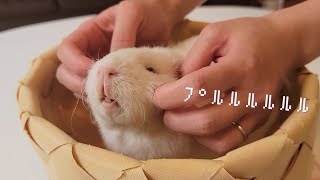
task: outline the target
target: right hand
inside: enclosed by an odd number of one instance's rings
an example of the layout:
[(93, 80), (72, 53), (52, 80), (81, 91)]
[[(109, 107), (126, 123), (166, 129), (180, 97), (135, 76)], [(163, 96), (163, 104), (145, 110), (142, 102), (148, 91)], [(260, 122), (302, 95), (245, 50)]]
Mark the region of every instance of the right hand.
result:
[(78, 97), (82, 97), (84, 89), (84, 81), (91, 66), (97, 59), (101, 58), (110, 52), (122, 48), (146, 45), (150, 46), (155, 45), (163, 45), (167, 43), (170, 37), (171, 32), (174, 26), (179, 20), (174, 19), (173, 17), (161, 3), (152, 3), (152, 1), (144, 1), (126, 0), (105, 10), (98, 15), (80, 25), (78, 29), (76, 30), (63, 40), (62, 44), (58, 47), (57, 55), (62, 63), (58, 68), (56, 75), (57, 79), (61, 83), (74, 93)]

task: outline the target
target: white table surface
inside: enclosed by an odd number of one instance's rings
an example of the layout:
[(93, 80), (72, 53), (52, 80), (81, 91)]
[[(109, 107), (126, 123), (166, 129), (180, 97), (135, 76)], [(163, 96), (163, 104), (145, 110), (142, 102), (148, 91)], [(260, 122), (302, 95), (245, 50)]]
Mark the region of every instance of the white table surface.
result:
[[(26, 137), (23, 133), (21, 124), (18, 115), (18, 111), (17, 104), (15, 99), (17, 83), (25, 74), (31, 62), (31, 60), (42, 52), (56, 44), (64, 37), (74, 30), (80, 23), (93, 16), (80, 16), (82, 17), (70, 18), (42, 23), (9, 30), (0, 33), (0, 80), (1, 84), (0, 89), (0, 165), (1, 172), (0, 179), (21, 180), (41, 180), (48, 179), (45, 168)], [(200, 7), (191, 12), (188, 17), (193, 20), (206, 21), (210, 22), (245, 16), (260, 16), (269, 12), (265, 10), (252, 8), (240, 7), (214, 6), (216, 7)], [(315, 73), (320, 74), (320, 63), (319, 59), (308, 65), (308, 68)]]

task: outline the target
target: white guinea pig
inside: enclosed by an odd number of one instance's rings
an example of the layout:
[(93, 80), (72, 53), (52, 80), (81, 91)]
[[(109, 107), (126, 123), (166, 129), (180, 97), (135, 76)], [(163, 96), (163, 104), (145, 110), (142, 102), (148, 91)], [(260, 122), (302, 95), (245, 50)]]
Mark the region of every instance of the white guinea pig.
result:
[(163, 110), (154, 105), (153, 96), (156, 88), (162, 84), (179, 79), (180, 60), (184, 58), (197, 37), (192, 37), (171, 47), (155, 47), (151, 48), (147, 47), (122, 49), (111, 53), (107, 55), (95, 63), (89, 72), (86, 83), (85, 88), (87, 96), (87, 100), (97, 124), (107, 149), (119, 153), (142, 160), (158, 158), (215, 158), (214, 153), (199, 144), (189, 136), (180, 134), (172, 131), (165, 127), (163, 121)]

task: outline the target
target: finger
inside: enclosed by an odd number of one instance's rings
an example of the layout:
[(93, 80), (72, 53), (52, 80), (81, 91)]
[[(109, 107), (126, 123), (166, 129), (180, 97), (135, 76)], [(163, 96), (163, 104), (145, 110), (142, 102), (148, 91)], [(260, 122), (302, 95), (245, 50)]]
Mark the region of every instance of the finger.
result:
[[(233, 64), (226, 61), (221, 61), (223, 62), (208, 66), (196, 71), (186, 75), (179, 80), (163, 84), (156, 89), (154, 99), (156, 105), (163, 109), (171, 109), (193, 105), (203, 102), (203, 101), (213, 97), (214, 93), (214, 90), (220, 90), (221, 94), (230, 89), (234, 88), (239, 83), (240, 71)], [(206, 91), (204, 96), (204, 90)]]
[(74, 43), (69, 41), (70, 40), (67, 40), (62, 43), (58, 49), (57, 54), (58, 57), (63, 64), (65, 66), (74, 74), (78, 75), (79, 76), (86, 76), (88, 72), (88, 69), (93, 65), (94, 61), (83, 54), (85, 53), (78, 48), (77, 48)]
[(67, 69), (67, 67), (62, 64), (58, 67), (56, 75), (58, 81), (62, 84), (68, 89), (72, 91), (75, 95), (81, 95), (84, 89), (83, 88), (84, 82), (84, 78), (82, 78), (79, 76), (74, 74)]
[[(236, 107), (235, 104), (230, 104), (232, 98), (231, 94), (228, 94), (221, 105), (215, 105), (209, 104), (201, 108), (197, 108), (179, 109), (174, 110), (166, 111), (163, 119), (166, 126), (171, 129), (178, 132), (183, 133), (200, 136), (209, 135), (213, 134), (229, 126), (232, 122), (236, 121), (246, 114), (250, 111), (253, 111), (245, 106), (246, 103), (245, 94), (240, 92), (241, 93), (237, 93), (237, 104), (240, 100), (240, 104)], [(235, 100), (235, 97), (232, 99)]]
[(77, 30), (72, 33), (66, 38), (63, 41), (59, 47), (57, 53), (59, 60), (66, 66), (75, 74), (82, 76), (86, 76), (89, 69), (94, 62), (94, 60), (98, 59), (103, 56), (108, 52), (110, 47), (111, 33), (107, 33), (102, 31), (96, 23), (94, 19), (92, 19), (82, 24)]
[(140, 24), (142, 23), (143, 17), (141, 12), (142, 10), (139, 6), (134, 3), (130, 1), (122, 1), (119, 5), (117, 13), (115, 26), (112, 38), (111, 47), (111, 51), (114, 51), (118, 49), (123, 48), (133, 47), (135, 46), (136, 38), (137, 31)]
[(73, 32), (69, 36), (63, 40), (62, 44), (59, 46), (57, 54), (60, 61), (64, 64), (74, 73), (81, 76), (86, 76), (88, 69), (92, 64), (94, 60), (99, 59), (108, 53), (110, 49), (110, 45), (112, 36), (112, 32), (114, 27), (114, 6), (104, 11), (94, 18), (90, 19), (83, 23)]
[(115, 18), (117, 7), (117, 5), (116, 5), (114, 6), (113, 6), (104, 10), (96, 16), (95, 15), (94, 21), (100, 28), (104, 32), (112, 32), (114, 30)]
[[(209, 148), (220, 155), (223, 155), (229, 151), (234, 149), (238, 147), (240, 144), (244, 142), (244, 139), (242, 134), (240, 130), (236, 127), (232, 125), (229, 125), (229, 127), (216, 133), (216, 134), (209, 136), (199, 136), (194, 138), (201, 144)], [(248, 114), (239, 120), (238, 123), (247, 134), (248, 135), (254, 131), (261, 122), (266, 120), (268, 116), (265, 112), (263, 113), (258, 112), (256, 113)]]
[(182, 67), (181, 66), (182, 75), (188, 74), (189, 73), (200, 69), (203, 67), (210, 65), (214, 57), (219, 56), (221, 56), (221, 54), (225, 46), (227, 39), (225, 33), (221, 30), (217, 24), (210, 24), (203, 29), (195, 42), (192, 47), (184, 61)]

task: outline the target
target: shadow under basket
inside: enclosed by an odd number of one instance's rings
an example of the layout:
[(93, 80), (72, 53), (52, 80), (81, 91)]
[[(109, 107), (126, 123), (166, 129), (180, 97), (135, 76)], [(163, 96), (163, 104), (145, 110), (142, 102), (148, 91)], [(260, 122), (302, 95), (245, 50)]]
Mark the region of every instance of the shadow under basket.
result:
[[(216, 159), (154, 159), (142, 161), (103, 149), (103, 144), (94, 121), (84, 103), (74, 98), (71, 92), (57, 82), (55, 75), (59, 62), (56, 53), (56, 48), (52, 48), (34, 60), (28, 73), (20, 83), (17, 92), (17, 98), (20, 110), (20, 117), (24, 130), (34, 147), (46, 166), (50, 180), (92, 180), (96, 179), (103, 180), (121, 179), (150, 180), (168, 180), (179, 179), (183, 180), (232, 179), (254, 179), (275, 180), (279, 179), (296, 180), (308, 179), (311, 175), (312, 165), (312, 150), (315, 133), (315, 124), (318, 107), (318, 83), (317, 76), (304, 69), (296, 73), (295, 79), (296, 87), (291, 86), (282, 92), (290, 93), (290, 102), (299, 102), (299, 97), (307, 97), (308, 112), (297, 112), (297, 103), (291, 112), (286, 114), (281, 111), (276, 111), (271, 114), (267, 123), (250, 135), (247, 143), (223, 156)], [(174, 42), (199, 33), (207, 23), (195, 22), (186, 20), (178, 26), (172, 36)], [(257, 137), (262, 134), (267, 136), (257, 141)]]

